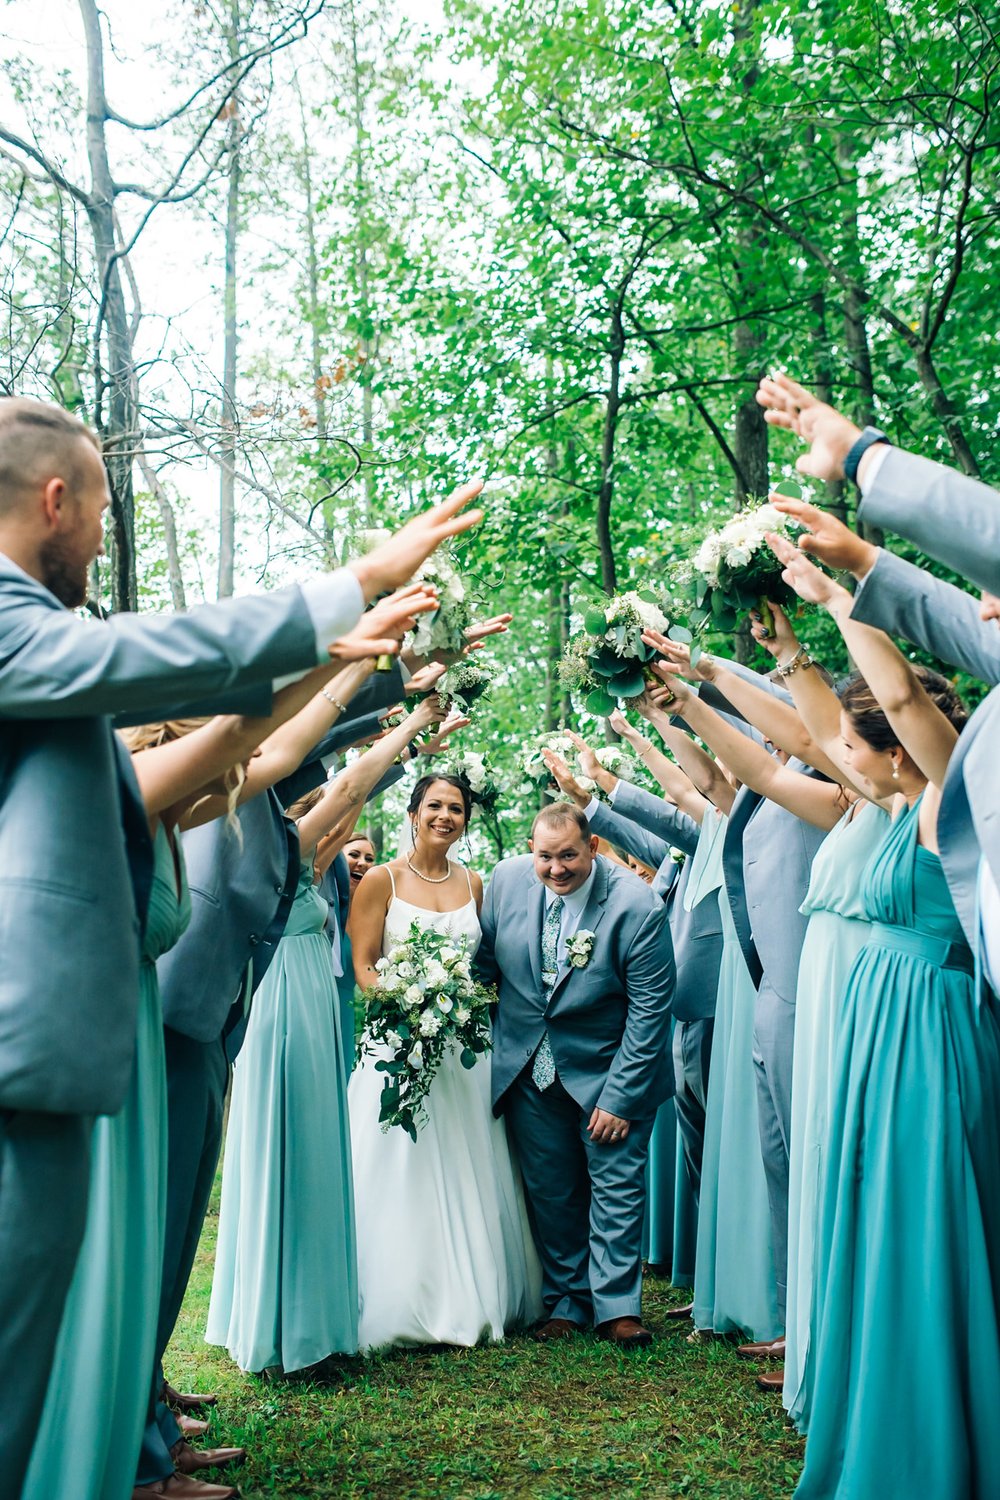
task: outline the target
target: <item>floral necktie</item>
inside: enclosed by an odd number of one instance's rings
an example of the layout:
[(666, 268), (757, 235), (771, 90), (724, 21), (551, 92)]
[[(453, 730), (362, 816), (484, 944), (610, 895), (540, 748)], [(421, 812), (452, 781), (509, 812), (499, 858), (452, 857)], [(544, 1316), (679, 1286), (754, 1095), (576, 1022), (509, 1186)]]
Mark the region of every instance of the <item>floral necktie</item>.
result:
[[(541, 947), (544, 997), (546, 1004), (554, 986), (557, 974), (557, 961), (558, 939), (564, 900), (557, 895), (548, 908), (543, 925)], [(544, 1092), (556, 1079), (556, 1067), (547, 1029), (535, 1054), (532, 1070), (532, 1080), (540, 1092)]]

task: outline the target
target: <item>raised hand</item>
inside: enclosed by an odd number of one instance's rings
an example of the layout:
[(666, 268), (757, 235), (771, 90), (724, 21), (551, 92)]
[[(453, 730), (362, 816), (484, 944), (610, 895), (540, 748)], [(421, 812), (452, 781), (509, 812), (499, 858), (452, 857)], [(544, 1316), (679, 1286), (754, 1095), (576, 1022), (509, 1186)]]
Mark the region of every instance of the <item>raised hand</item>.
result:
[(482, 519), (484, 511), (477, 509), (462, 515), (458, 514), (482, 490), (482, 480), (474, 480), (458, 489), (443, 503), (415, 517), (385, 542), (364, 556), (348, 564), (360, 583), (366, 600), (407, 583), (421, 565), (442, 542), (469, 529)]
[(471, 724), (471, 719), (462, 715), (458, 710), (452, 709), (441, 724), (436, 734), (414, 746), (418, 752), (427, 755), (436, 755), (445, 749), (448, 738), (457, 731)]
[(444, 664), (433, 661), (427, 663), (411, 675), (406, 685), (407, 695), (415, 695), (429, 691), (445, 672), (446, 668)]
[(468, 644), (465, 649), (466, 654), (477, 649), (481, 649), (483, 643), (488, 637), (498, 634), (507, 632), (509, 625), (513, 618), (512, 614), (507, 613), (488, 618), (480, 622), (475, 622), (464, 631)]
[(353, 631), (328, 646), (330, 658), (341, 661), (353, 661), (375, 656), (397, 654), (403, 634), (414, 626), (420, 614), (432, 611), (438, 607), (437, 593), (431, 587), (418, 583), (399, 590), (376, 604), (362, 615)]
[(831, 567), (849, 571), (862, 578), (871, 568), (878, 558), (878, 549), (855, 533), (831, 513), (813, 505), (778, 494), (772, 494), (769, 498), (775, 508), (789, 515), (807, 530), (798, 543), (801, 550), (812, 554)]
[(616, 708), (609, 717), (608, 721), (612, 729), (625, 740), (634, 745), (643, 741), (644, 737), (630, 723), (620, 709)]
[(758, 610), (754, 609), (750, 611), (751, 633), (756, 641), (777, 661), (795, 651), (800, 643), (787, 616), (780, 606), (772, 601), (767, 601), (773, 628), (769, 631), (765, 625)]
[(844, 478), (844, 460), (862, 431), (855, 424), (832, 407), (820, 401), (807, 390), (782, 373), (762, 378), (756, 396), (757, 403), (765, 408), (764, 415), (767, 423), (793, 432), (810, 445), (810, 451), (796, 459), (796, 467), (800, 473), (828, 481)]
[(714, 681), (717, 671), (717, 665), (713, 657), (703, 652), (694, 666), (691, 662), (691, 648), (683, 643), (675, 642), (655, 631), (647, 630), (643, 635), (643, 640), (660, 652), (675, 673), (679, 673), (691, 680), (698, 681)]
[(433, 724), (440, 724), (446, 719), (447, 712), (438, 695), (433, 692), (420, 701), (408, 717), (408, 722), (418, 730), (428, 727)]
[(807, 559), (804, 554), (785, 538), (775, 533), (767, 533), (766, 538), (772, 551), (784, 567), (782, 579), (806, 602), (829, 606), (842, 596), (849, 601), (851, 596), (842, 586)]
[(575, 800), (579, 806), (585, 807), (590, 800), (590, 794), (585, 791), (576, 780), (564, 759), (556, 752), (549, 749), (542, 749), (542, 757), (544, 762), (560, 789)]
[(567, 730), (567, 736), (573, 744), (579, 755), (581, 769), (585, 775), (594, 779), (602, 769), (595, 753), (576, 731)]

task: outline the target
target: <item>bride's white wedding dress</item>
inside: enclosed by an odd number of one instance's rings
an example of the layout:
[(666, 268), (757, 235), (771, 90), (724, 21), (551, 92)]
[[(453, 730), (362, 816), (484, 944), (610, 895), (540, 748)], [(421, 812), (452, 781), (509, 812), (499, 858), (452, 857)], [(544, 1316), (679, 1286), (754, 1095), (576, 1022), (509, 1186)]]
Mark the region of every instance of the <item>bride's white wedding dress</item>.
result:
[[(519, 1173), (511, 1158), (504, 1121), (491, 1114), (489, 1053), (471, 1069), (463, 1068), (456, 1051), (444, 1058), (425, 1101), (426, 1115), (415, 1142), (398, 1126), (383, 1133), (378, 1120), (383, 1075), (375, 1070), (376, 1057), (364, 1057), (351, 1077), (349, 1096), (356, 1208), (360, 1302), (359, 1345), (364, 1350), (392, 1344), (446, 1344), (469, 1347), (484, 1337), (499, 1339), (506, 1330), (541, 1316), (540, 1269), (531, 1238)], [(436, 913), (398, 898), (394, 882), (383, 934), (383, 955), (406, 937), (412, 922), (444, 932), (474, 953), (482, 936), (474, 898), (455, 911)]]

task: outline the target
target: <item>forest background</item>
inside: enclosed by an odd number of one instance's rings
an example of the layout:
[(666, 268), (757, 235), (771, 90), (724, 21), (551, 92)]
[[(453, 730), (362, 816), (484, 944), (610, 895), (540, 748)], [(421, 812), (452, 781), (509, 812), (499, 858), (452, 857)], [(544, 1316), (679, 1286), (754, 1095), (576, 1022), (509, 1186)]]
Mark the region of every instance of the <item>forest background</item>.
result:
[[(462, 546), (461, 567), (485, 614), (512, 609), (516, 625), (494, 648), (501, 676), (462, 740), (486, 751), (510, 780), (500, 821), (477, 841), (477, 856), (514, 849), (538, 800), (519, 772), (524, 743), (572, 718), (597, 739), (606, 729), (569, 701), (555, 666), (588, 601), (620, 588), (662, 588), (705, 531), (791, 473), (795, 444), (767, 430), (752, 396), (761, 373), (782, 367), (863, 422), (876, 421), (900, 444), (994, 483), (999, 476), (1000, 7), (943, 0), (741, 0), (725, 5), (678, 0), (448, 0), (396, 6), (387, 0), (132, 0), (7, 0), (0, 85), (0, 390), (59, 400), (101, 432), (113, 489), (108, 553), (93, 575), (94, 610), (175, 608), (304, 575), (338, 561), (353, 530), (397, 521), (474, 473), (487, 477), (487, 520)], [(809, 645), (834, 672), (847, 667), (834, 631), (812, 614), (799, 625)], [(389, 798), (372, 812), (374, 836), (390, 853), (398, 807)], [(746, 629), (706, 644), (763, 667)], [(812, 492), (855, 525), (853, 489), (835, 484)]]

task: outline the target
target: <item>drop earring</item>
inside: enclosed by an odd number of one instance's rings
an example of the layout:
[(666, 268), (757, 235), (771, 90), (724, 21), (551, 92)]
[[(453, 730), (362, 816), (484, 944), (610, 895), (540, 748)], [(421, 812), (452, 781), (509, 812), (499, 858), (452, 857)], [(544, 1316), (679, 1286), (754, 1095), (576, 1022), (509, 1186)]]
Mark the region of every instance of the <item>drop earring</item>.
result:
[(898, 782), (899, 778), (899, 768), (897, 763), (893, 761), (892, 779)]

